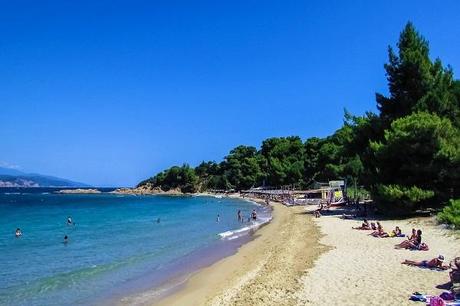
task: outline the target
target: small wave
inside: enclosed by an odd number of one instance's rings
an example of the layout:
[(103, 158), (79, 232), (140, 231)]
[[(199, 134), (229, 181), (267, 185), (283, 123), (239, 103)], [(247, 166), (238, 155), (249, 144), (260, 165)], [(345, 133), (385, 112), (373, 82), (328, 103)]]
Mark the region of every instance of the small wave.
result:
[(267, 218), (263, 218), (259, 219), (260, 220), (256, 222), (252, 222), (252, 224), (248, 226), (234, 230), (232, 230), (224, 232), (217, 234), (224, 240), (232, 240), (247, 235), (261, 227), (263, 225), (271, 221), (271, 217)]

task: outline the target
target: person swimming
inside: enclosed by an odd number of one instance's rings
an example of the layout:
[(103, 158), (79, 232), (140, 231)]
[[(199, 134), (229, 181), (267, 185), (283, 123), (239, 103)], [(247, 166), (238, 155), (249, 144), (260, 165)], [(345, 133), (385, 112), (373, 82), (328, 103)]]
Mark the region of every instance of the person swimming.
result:
[(73, 222), (71, 217), (69, 216), (68, 215), (67, 221), (67, 225), (73, 225)]
[(157, 219), (156, 223), (159, 224), (161, 220), (159, 219), (161, 218), (157, 218)]
[(20, 238), (18, 237), (22, 236), (22, 232), (20, 228), (17, 228), (15, 232), (15, 237)]
[(67, 234), (66, 236), (65, 234), (63, 243), (66, 244), (69, 242)]

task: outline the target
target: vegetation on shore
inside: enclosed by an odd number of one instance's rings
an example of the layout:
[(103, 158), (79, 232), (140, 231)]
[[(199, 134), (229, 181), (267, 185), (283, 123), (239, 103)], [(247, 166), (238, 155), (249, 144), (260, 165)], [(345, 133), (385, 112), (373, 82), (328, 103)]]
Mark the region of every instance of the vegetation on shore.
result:
[(453, 225), (455, 228), (460, 229), (460, 199), (456, 199), (458, 200), (450, 200), (448, 205), (444, 207), (444, 209), (438, 214), (438, 218), (441, 222)]
[[(460, 199), (460, 81), (454, 79), (452, 69), (443, 65), (440, 59), (430, 60), (428, 42), (418, 33), (412, 24), (408, 23), (400, 34), (396, 52), (391, 46), (388, 51), (388, 63), (384, 65), (388, 82), (389, 95), (376, 94), (378, 114), (368, 112), (362, 116), (355, 116), (345, 111), (344, 125), (330, 136), (323, 138), (312, 137), (304, 141), (298, 136), (270, 138), (263, 141), (260, 149), (243, 145), (233, 148), (220, 164), (213, 161), (203, 162), (194, 169), (187, 164), (172, 167), (140, 183), (139, 186), (148, 185), (164, 189), (179, 188), (184, 192), (193, 192), (214, 189), (230, 189), (241, 190), (262, 185), (275, 187), (294, 184), (303, 189), (313, 182), (342, 178), (352, 185), (363, 185), (383, 212), (395, 214), (406, 214), (425, 207), (442, 207), (451, 199)], [(439, 217), (446, 222), (458, 222), (458, 201), (451, 201), (449, 207)], [(457, 214), (453, 219), (447, 216), (452, 213)]]

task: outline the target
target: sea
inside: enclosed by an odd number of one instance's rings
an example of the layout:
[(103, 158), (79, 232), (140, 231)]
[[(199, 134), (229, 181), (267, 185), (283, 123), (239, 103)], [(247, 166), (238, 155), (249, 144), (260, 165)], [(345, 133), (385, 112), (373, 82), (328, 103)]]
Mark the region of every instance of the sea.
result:
[[(57, 194), (54, 188), (0, 188), (0, 305), (112, 305), (130, 296), (142, 296), (142, 292), (150, 292), (149, 299), (159, 298), (175, 290), (193, 272), (235, 252), (238, 247), (251, 239), (251, 234), (259, 227), (271, 219), (270, 209), (249, 201), (225, 197), (202, 196), (122, 195), (108, 193), (111, 189), (101, 189), (102, 194)], [(247, 220), (254, 208), (259, 216), (257, 221)], [(240, 222), (237, 217), (238, 209), (242, 214), (245, 222)], [(22, 231), (22, 236), (14, 237), (17, 227)], [(72, 224), (66, 222), (70, 216)], [(64, 241), (66, 235), (69, 241)]]

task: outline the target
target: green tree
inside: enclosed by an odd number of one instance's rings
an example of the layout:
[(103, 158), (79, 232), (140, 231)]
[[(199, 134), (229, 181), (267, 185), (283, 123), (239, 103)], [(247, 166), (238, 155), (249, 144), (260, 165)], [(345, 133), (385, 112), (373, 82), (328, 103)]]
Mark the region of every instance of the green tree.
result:
[(138, 184), (138, 187), (149, 184), (153, 187), (159, 187), (165, 191), (178, 188), (185, 193), (192, 193), (197, 191), (198, 178), (195, 173), (194, 169), (187, 164), (180, 166), (174, 166), (159, 173), (153, 177)]
[(303, 184), (304, 172), (305, 172), (304, 163), (304, 146), (300, 137), (294, 136), (289, 137), (270, 138), (263, 141), (260, 154), (265, 158), (261, 160), (264, 163), (263, 167), (266, 174), (266, 184), (272, 186), (278, 186), (293, 184)]
[(458, 200), (450, 200), (448, 205), (438, 214), (438, 218), (440, 221), (445, 223), (454, 225), (457, 229), (460, 228), (460, 199), (456, 199)]
[(371, 148), (374, 153), (376, 169), (376, 179), (372, 189), (373, 197), (384, 211), (400, 213), (408, 213), (415, 209), (428, 205), (437, 206), (444, 202), (449, 198), (458, 194), (460, 162), (460, 135), (459, 130), (455, 128), (447, 118), (441, 118), (437, 115), (424, 112), (420, 112), (395, 120), (391, 125), (390, 129), (385, 131), (384, 141), (378, 142), (371, 142)]
[(259, 156), (256, 148), (251, 146), (242, 146), (242, 145), (233, 149), (225, 158), (225, 160), (221, 165), (223, 169), (223, 174), (228, 184), (225, 189), (234, 188), (238, 190), (251, 188), (252, 187), (261, 184), (264, 176), (260, 167)]
[(319, 153), (323, 140), (317, 137), (313, 137), (306, 140), (304, 144), (304, 174), (305, 182), (307, 185), (311, 182), (317, 179), (318, 175), (320, 174), (321, 170), (319, 163)]
[(455, 124), (459, 123), (460, 106), (454, 94), (455, 85), (451, 68), (444, 68), (439, 58), (434, 63), (430, 60), (429, 53), (429, 45), (426, 39), (417, 32), (413, 25), (409, 22), (401, 33), (397, 46), (399, 50), (397, 55), (390, 46), (388, 51), (389, 57), (389, 61), (385, 66), (390, 94), (388, 98), (381, 94), (376, 94), (377, 105), (380, 112), (380, 116), (384, 122), (386, 128), (390, 125), (392, 121), (410, 114), (415, 111), (425, 111), (435, 113), (441, 116), (448, 117)]

